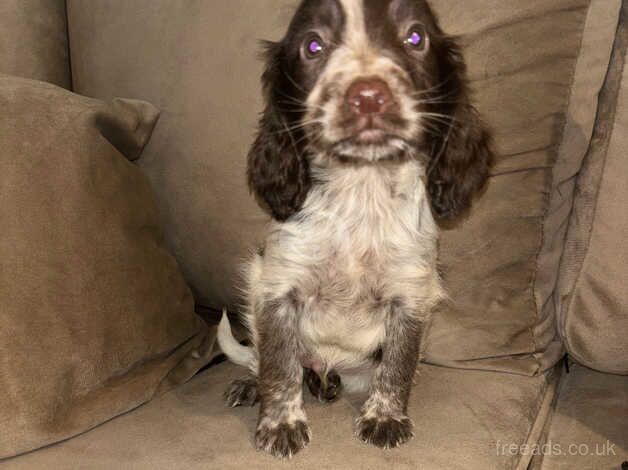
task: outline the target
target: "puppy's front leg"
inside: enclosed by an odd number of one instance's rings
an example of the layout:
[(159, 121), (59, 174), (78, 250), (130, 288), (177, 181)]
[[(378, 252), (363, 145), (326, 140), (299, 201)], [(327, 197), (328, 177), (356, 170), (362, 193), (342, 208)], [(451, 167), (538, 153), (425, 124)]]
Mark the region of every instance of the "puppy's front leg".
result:
[(255, 439), (256, 447), (277, 457), (288, 458), (297, 453), (309, 443), (310, 435), (303, 406), (302, 393), (303, 369), (299, 361), (299, 341), (297, 327), (297, 316), (300, 309), (298, 301), (291, 295), (282, 299), (266, 302), (262, 307), (257, 318), (258, 346), (260, 363), (258, 381), (258, 390), (261, 406)]
[(386, 321), (386, 338), (382, 348), (382, 359), (374, 375), (369, 397), (363, 406), (361, 415), (357, 422), (357, 435), (362, 441), (384, 448), (394, 448), (406, 442), (413, 437), (413, 425), (406, 413), (411, 388), (418, 360), (421, 324), (410, 309), (405, 308), (401, 302), (391, 302)]

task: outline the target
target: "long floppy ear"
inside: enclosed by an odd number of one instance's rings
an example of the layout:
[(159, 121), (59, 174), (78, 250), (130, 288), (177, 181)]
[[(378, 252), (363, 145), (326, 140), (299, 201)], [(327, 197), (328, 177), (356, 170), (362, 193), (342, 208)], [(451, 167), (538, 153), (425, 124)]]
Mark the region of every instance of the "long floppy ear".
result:
[(294, 120), (299, 118), (295, 113), (281, 109), (286, 100), (285, 95), (290, 92), (290, 87), (283, 83), (281, 68), (281, 43), (266, 43), (266, 69), (262, 77), (265, 101), (265, 109), (260, 120), (257, 136), (248, 154), (248, 178), (249, 186), (263, 205), (267, 207), (274, 218), (280, 221), (284, 221), (300, 210), (311, 186), (309, 166), (303, 154), (302, 137), (295, 129)]
[(466, 213), (470, 208), (474, 198), (486, 185), (494, 159), (491, 136), (470, 100), (467, 78), (466, 66), (459, 47), (453, 39), (444, 37), (437, 52), (440, 84), (435, 94), (444, 97), (440, 100), (436, 97), (430, 111), (448, 116), (439, 122), (437, 131), (430, 138), (429, 148), (431, 152), (428, 174), (428, 189), (430, 196), (432, 209), (437, 221), (446, 223)]

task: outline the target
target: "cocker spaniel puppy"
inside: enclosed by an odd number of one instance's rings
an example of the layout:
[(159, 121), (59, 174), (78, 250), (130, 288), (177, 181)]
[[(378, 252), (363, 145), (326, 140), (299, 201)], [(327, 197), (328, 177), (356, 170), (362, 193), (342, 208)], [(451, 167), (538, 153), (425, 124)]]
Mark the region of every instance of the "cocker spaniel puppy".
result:
[(249, 158), (248, 180), (253, 191), (274, 217), (266, 243), (247, 267), (246, 320), (254, 348), (245, 348), (234, 341), (226, 316), (220, 325), (219, 340), (226, 354), (235, 362), (251, 368), (251, 377), (236, 381), (225, 394), (231, 406), (261, 402), (255, 445), (278, 457), (291, 457), (311, 440), (301, 395), (304, 381), (321, 400), (334, 400), (342, 386), (347, 391), (369, 391), (355, 428), (359, 439), (383, 448), (393, 448), (412, 438), (413, 425), (407, 414), (408, 399), (417, 364), (422, 326), (435, 304), (444, 297), (436, 265), (438, 226), (465, 213), (487, 180), (492, 159), (489, 135), (470, 101), (464, 60), (454, 39), (444, 34), (425, 0), (303, 0), (281, 42), (268, 44), (263, 82), (266, 105)]

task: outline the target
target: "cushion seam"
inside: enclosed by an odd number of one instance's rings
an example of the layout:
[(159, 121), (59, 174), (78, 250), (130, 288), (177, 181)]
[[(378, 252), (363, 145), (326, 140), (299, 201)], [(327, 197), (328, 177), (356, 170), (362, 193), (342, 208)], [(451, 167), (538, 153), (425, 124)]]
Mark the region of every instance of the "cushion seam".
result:
[[(539, 395), (536, 405), (536, 411), (534, 420), (530, 428), (525, 441), (525, 445), (529, 448), (538, 443), (547, 422), (552, 416), (553, 407), (559, 388), (561, 376), (560, 366), (555, 366), (554, 370), (550, 370), (547, 374), (542, 392)], [(517, 470), (525, 470), (528, 468), (533, 456), (531, 452), (526, 455), (520, 456), (514, 467)]]

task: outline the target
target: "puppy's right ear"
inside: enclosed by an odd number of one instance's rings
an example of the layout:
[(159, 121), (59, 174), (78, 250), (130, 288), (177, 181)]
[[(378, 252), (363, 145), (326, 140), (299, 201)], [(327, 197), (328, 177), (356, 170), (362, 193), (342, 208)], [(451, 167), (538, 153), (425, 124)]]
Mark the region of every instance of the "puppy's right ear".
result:
[(259, 124), (258, 133), (248, 155), (248, 180), (250, 188), (269, 210), (274, 218), (280, 221), (286, 220), (301, 209), (311, 185), (309, 166), (303, 155), (303, 145), (299, 146), (298, 142), (303, 142), (303, 137), (295, 134), (295, 125), (294, 120), (299, 118), (292, 113), (286, 113), (281, 106), (290, 96), (290, 84), (284, 84), (281, 69), (282, 47), (280, 43), (266, 43), (266, 69), (262, 77), (262, 81), (265, 101), (265, 108)]

